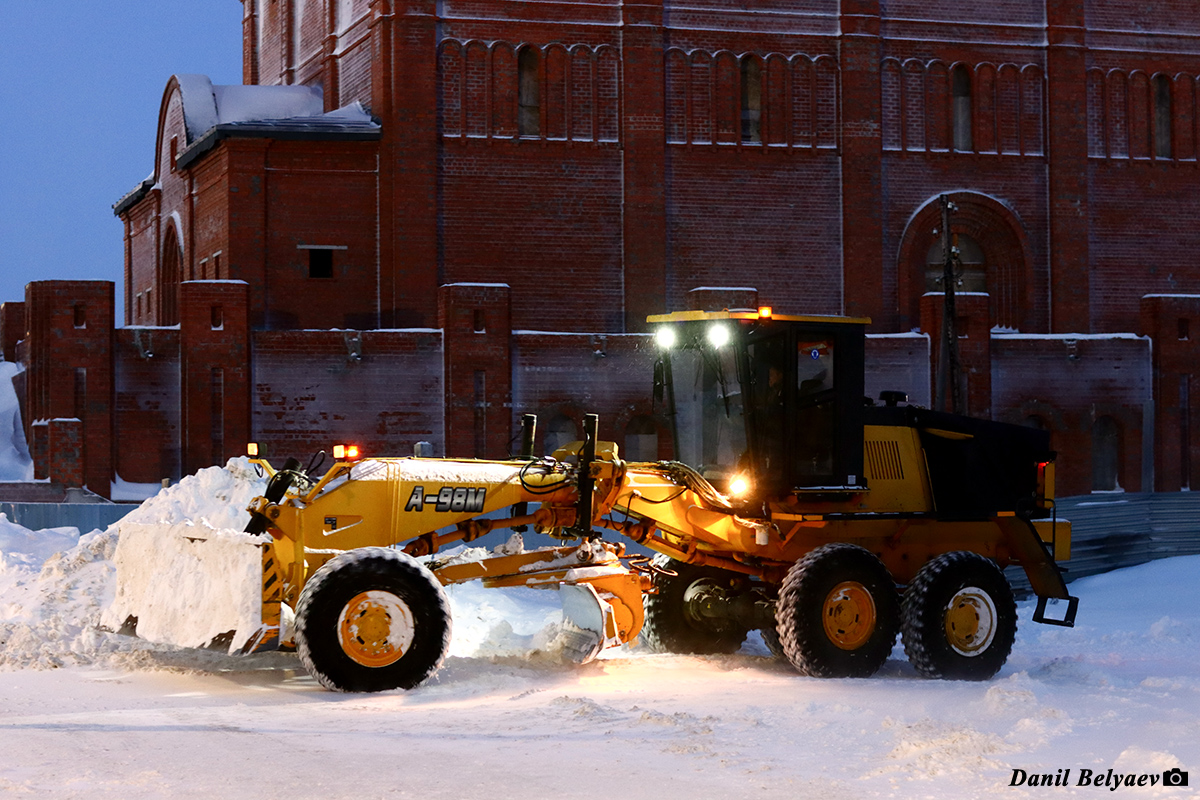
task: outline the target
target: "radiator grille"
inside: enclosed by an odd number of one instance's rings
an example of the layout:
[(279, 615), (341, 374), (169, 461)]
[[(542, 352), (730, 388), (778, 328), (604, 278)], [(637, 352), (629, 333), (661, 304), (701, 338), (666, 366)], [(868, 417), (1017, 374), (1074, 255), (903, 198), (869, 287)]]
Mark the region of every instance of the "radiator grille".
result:
[(869, 473), (869, 477), (873, 480), (903, 480), (904, 476), (898, 441), (893, 440), (866, 441), (866, 451)]

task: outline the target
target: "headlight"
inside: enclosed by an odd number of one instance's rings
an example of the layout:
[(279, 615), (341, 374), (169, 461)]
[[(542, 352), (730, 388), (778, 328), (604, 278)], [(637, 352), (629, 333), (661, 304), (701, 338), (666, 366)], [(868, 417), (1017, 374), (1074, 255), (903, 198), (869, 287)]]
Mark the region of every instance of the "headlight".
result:
[(657, 329), (655, 336), (658, 345), (664, 349), (668, 349), (674, 346), (676, 342), (676, 333), (674, 327), (664, 326)]
[(731, 335), (728, 326), (724, 324), (715, 324), (708, 328), (707, 336), (710, 343), (713, 347), (718, 348), (722, 347), (730, 341)]
[(751, 483), (747, 477), (743, 475), (736, 475), (729, 484), (729, 492), (732, 496), (739, 497), (748, 493), (751, 487)]

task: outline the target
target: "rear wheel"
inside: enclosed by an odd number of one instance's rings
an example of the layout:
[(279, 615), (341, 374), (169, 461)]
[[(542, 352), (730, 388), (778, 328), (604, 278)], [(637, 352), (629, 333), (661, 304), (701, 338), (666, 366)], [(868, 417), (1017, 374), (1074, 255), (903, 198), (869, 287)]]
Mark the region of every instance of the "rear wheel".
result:
[(451, 621), (448, 602), (441, 586), (431, 572), (406, 554), (385, 548), (363, 548), (336, 556), (310, 577), (301, 594), (296, 611), (296, 641), (300, 657), (307, 670), (325, 687), (339, 691), (367, 692), (414, 688), (436, 671), (444, 659), (450, 643)]
[(880, 668), (892, 650), (899, 627), (899, 604), (894, 583), (887, 569), (878, 558), (864, 548), (848, 543), (831, 543), (813, 550), (791, 567), (783, 583), (776, 609), (777, 629), (784, 654), (801, 674), (817, 677), (869, 677)]
[(925, 677), (963, 680), (986, 680), (995, 675), (1005, 663), (1015, 640), (1017, 621), (1015, 602), (1009, 585), (997, 564), (975, 553), (960, 551), (941, 555), (924, 565), (905, 592), (903, 604), (903, 639), (905, 651), (914, 667)]
[(658, 553), (651, 562), (658, 569), (676, 573), (672, 576), (656, 571), (653, 578), (656, 593), (644, 595), (645, 618), (641, 638), (654, 652), (688, 654), (724, 654), (736, 652), (745, 640), (749, 628), (733, 620), (708, 618), (696, 613), (696, 603), (706, 592), (724, 594), (745, 581), (742, 577), (716, 568), (691, 565)]

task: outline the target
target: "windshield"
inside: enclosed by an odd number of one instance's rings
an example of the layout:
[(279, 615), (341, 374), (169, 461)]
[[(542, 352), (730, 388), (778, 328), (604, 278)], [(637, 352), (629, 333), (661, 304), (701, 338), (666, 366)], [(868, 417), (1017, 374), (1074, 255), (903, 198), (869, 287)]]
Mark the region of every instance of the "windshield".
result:
[(718, 484), (728, 481), (738, 470), (747, 449), (741, 388), (738, 380), (733, 347), (718, 348), (704, 347), (700, 349), (674, 349), (670, 354), (674, 393), (679, 450), (678, 459), (695, 468), (709, 481)]

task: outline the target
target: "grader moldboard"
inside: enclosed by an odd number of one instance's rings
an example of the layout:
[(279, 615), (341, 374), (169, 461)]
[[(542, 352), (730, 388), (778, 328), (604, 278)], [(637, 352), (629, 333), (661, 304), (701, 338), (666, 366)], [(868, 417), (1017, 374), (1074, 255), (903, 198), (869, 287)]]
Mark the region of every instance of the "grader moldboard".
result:
[[(864, 398), (865, 319), (777, 315), (762, 311), (684, 312), (650, 317), (659, 351), (653, 388), (671, 423), (676, 461), (633, 464), (620, 459), (615, 444), (598, 441), (598, 419), (588, 415), (584, 439), (545, 458), (533, 458), (534, 419), (524, 418), (521, 457), (506, 461), (405, 458), (339, 458), (322, 476), (309, 475), (294, 458), (272, 473), (265, 494), (252, 502), (247, 532), (164, 531), (148, 525), (123, 530), (117, 553), (118, 592), (105, 620), (126, 632), (174, 644), (197, 644), (188, 619), (208, 624), (205, 645), (240, 653), (295, 647), (308, 671), (330, 690), (373, 691), (415, 687), (438, 670), (448, 650), (452, 623), (443, 585), (478, 579), (489, 586), (557, 587), (564, 594), (563, 652), (580, 663), (640, 635), (657, 652), (734, 653), (753, 628), (804, 676), (866, 678), (882, 667), (899, 635), (917, 672), (935, 678), (987, 680), (1003, 666), (1014, 642), (1017, 620), (1014, 596), (1000, 567), (1020, 564), (1038, 597), (1035, 621), (1071, 626), (1077, 609), (1056, 562), (1069, 557), (1070, 523), (1054, 517), (1054, 457), (1045, 431), (907, 406), (899, 392), (883, 392), (881, 405)], [(179, 572), (169, 561), (184, 557), (202, 571), (242, 574), (233, 609), (176, 609), (188, 599), (149, 602), (149, 585)], [(513, 544), (481, 560), (438, 559), (445, 545), (474, 540), (492, 530), (528, 528), (578, 543), (529, 551)], [(627, 556), (623, 544), (601, 540), (597, 529), (613, 531), (658, 553), (651, 559)], [(164, 576), (124, 568), (122, 562), (147, 564), (147, 551), (163, 550)], [(1055, 619), (1046, 613), (1051, 599), (1066, 601)]]

